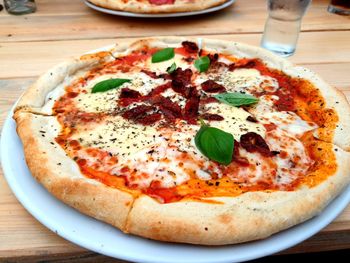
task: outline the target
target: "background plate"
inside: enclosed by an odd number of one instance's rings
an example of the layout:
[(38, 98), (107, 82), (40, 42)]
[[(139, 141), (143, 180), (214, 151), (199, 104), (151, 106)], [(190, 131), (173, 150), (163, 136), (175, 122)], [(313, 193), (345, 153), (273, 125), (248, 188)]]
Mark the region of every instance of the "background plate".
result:
[(346, 207), (350, 200), (350, 186), (340, 195), (319, 215), (310, 220), (263, 240), (251, 242), (243, 244), (211, 247), (159, 242), (124, 234), (111, 226), (84, 215), (73, 209), (56, 199), (43, 188), (31, 175), (26, 165), (21, 142), (16, 132), (16, 125), (12, 118), (11, 111), (3, 126), (1, 142), (1, 152), (3, 170), (8, 183), (17, 198), (32, 215), (44, 225), (64, 238), (85, 248), (108, 256), (131, 261), (161, 263), (200, 262), (206, 263), (225, 262), (239, 262), (253, 259), (275, 253), (295, 245), (303, 241), (316, 233), (332, 221)]
[(151, 18), (177, 17), (190, 16), (204, 14), (217, 11), (225, 8), (229, 6), (235, 2), (235, 0), (230, 0), (218, 6), (202, 10), (190, 12), (165, 13), (163, 14), (150, 14), (136, 13), (121, 11), (105, 8), (95, 5), (87, 0), (84, 0), (85, 4), (91, 8), (104, 13), (115, 15), (130, 17)]

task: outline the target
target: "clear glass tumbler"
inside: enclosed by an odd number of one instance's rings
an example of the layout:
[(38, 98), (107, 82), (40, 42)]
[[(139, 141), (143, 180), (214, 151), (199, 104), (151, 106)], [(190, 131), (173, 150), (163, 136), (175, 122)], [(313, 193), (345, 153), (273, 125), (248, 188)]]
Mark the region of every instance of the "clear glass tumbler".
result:
[(36, 11), (36, 7), (35, 0), (4, 0), (4, 4), (6, 9), (8, 13), (12, 14), (17, 15), (32, 13)]
[(282, 56), (286, 57), (292, 55), (295, 51), (300, 30), (301, 26), (301, 21), (308, 7), (312, 0), (268, 0), (268, 6), (269, 16), (266, 22), (263, 36), (261, 42), (261, 46)]

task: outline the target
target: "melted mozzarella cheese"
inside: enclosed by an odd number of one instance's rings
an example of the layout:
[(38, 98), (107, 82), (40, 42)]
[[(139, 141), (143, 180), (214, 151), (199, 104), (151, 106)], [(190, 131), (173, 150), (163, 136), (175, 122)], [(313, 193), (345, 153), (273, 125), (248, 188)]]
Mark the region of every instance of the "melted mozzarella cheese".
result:
[[(120, 93), (120, 89), (112, 89), (110, 90), (105, 92), (91, 93), (80, 93), (75, 99), (77, 108), (83, 111), (88, 112), (105, 112), (110, 113), (116, 110), (117, 106), (117, 97), (118, 99)], [(125, 87), (127, 86), (125, 83)]]
[(303, 120), (297, 115), (293, 112), (288, 112), (285, 111), (281, 112), (268, 112), (263, 115), (260, 116), (259, 119), (262, 123), (271, 123), (275, 124), (281, 129), (287, 132), (292, 135), (295, 135), (300, 136), (306, 132), (309, 131), (316, 129), (318, 127), (315, 123), (309, 122), (307, 122)]
[(183, 69), (189, 68), (190, 66), (187, 62), (183, 60), (184, 57), (178, 54), (175, 54), (174, 58), (171, 59), (166, 61), (156, 63), (152, 63), (152, 58), (149, 58), (146, 62), (150, 71), (155, 72), (158, 74), (162, 73), (166, 73), (168, 68), (174, 63), (175, 63), (177, 67), (179, 67)]
[(298, 139), (284, 131), (279, 129), (274, 130), (269, 132), (266, 139), (269, 146), (271, 150), (281, 152), (273, 158), (277, 165), (277, 175), (275, 179), (275, 183), (279, 185), (283, 185), (291, 183), (301, 175), (306, 173), (309, 167), (312, 163), (312, 161), (306, 152), (303, 144)]
[[(86, 125), (80, 128), (78, 132), (72, 136), (72, 139), (78, 140), (84, 148), (97, 148), (110, 153), (118, 158), (118, 162), (114, 164), (107, 164), (103, 165), (103, 161), (99, 160), (101, 169), (117, 176), (121, 175), (126, 176), (129, 185), (136, 186), (140, 188), (148, 188), (153, 181), (161, 181), (164, 187), (168, 187), (173, 186), (176, 181), (180, 182), (181, 173), (175, 177), (170, 173), (166, 174), (161, 174), (161, 179), (158, 172), (167, 153), (168, 144), (167, 131), (160, 132), (155, 127), (138, 125), (125, 120), (121, 117), (117, 116), (112, 119), (111, 118), (98, 125)], [(91, 157), (85, 152), (77, 154), (82, 158), (89, 161), (91, 166), (96, 161), (96, 157)], [(125, 173), (125, 167), (129, 168)]]
[(191, 154), (192, 155), (202, 155), (196, 147), (194, 142), (194, 138), (196, 134), (200, 128), (200, 126), (194, 125), (188, 125), (184, 122), (180, 122), (175, 126), (177, 126), (177, 130), (172, 133), (170, 144), (171, 146), (175, 146), (180, 152), (187, 152)]
[(180, 166), (179, 164), (183, 158), (181, 158), (181, 153), (176, 148), (172, 147), (168, 147), (165, 154), (165, 158), (160, 160), (158, 168), (155, 172), (154, 178), (160, 181), (162, 187), (168, 188), (170, 187), (174, 187), (183, 183), (190, 179), (190, 175), (186, 171), (186, 165)]
[(204, 82), (208, 79), (211, 79), (222, 85), (226, 88), (227, 92), (243, 92), (251, 94), (255, 92), (259, 93), (265, 91), (272, 92), (276, 91), (279, 87), (277, 80), (271, 77), (261, 75), (259, 71), (255, 69), (243, 69), (237, 69), (233, 71), (223, 70), (218, 74), (217, 72), (213, 75), (209, 74), (209, 76), (204, 74), (197, 77), (196, 84), (199, 85)]
[(212, 103), (205, 105), (205, 107), (208, 113), (218, 114), (225, 119), (221, 121), (210, 121), (210, 126), (218, 128), (226, 132), (230, 133), (238, 140), (240, 136), (248, 132), (255, 132), (265, 138), (265, 129), (263, 125), (259, 123), (250, 122), (246, 120), (250, 114), (241, 108), (235, 107), (221, 103)]
[(102, 149), (110, 152), (118, 156), (126, 157), (131, 156), (141, 150), (156, 145), (160, 145), (161, 143), (167, 135), (158, 131), (155, 127), (149, 126), (144, 126), (130, 122), (119, 116), (111, 117), (98, 124), (94, 123), (80, 126), (78, 132), (72, 136), (72, 139), (78, 140), (84, 147), (92, 147)]
[(267, 180), (272, 176), (273, 167), (270, 167), (270, 163), (266, 162), (261, 156), (260, 154), (256, 153), (250, 153), (243, 149), (239, 149), (240, 156), (246, 158), (251, 165), (247, 166), (241, 166), (233, 172), (228, 174), (228, 176), (232, 181), (245, 184), (252, 184), (258, 181), (262, 181)]
[[(155, 88), (165, 83), (165, 79), (154, 79), (145, 74), (141, 72), (134, 73), (130, 72), (126, 73), (120, 73), (111, 75), (105, 75), (97, 77), (92, 80), (84, 87), (85, 93), (81, 93), (74, 99), (78, 108), (86, 112), (113, 112), (117, 107), (117, 101), (120, 94), (121, 88), (129, 88), (138, 91), (143, 95), (147, 94)], [(116, 78), (130, 79), (132, 81), (123, 84), (120, 88), (113, 89), (103, 92), (91, 93), (92, 88), (98, 83), (105, 80)]]
[(275, 79), (268, 76), (262, 76), (258, 70), (254, 69), (245, 69), (237, 69), (233, 71), (226, 71), (226, 74), (223, 74), (221, 82), (225, 86), (228, 91), (235, 92), (246, 92), (250, 93), (255, 92), (262, 92), (267, 91), (271, 92), (276, 91), (279, 87), (278, 83)]
[(250, 106), (249, 111), (251, 113), (257, 118), (266, 114), (267, 113), (275, 111), (274, 106), (274, 102), (280, 99), (278, 98), (280, 97), (273, 95), (264, 95), (260, 97), (258, 103), (254, 104), (255, 105)]
[(184, 122), (180, 122), (176, 124), (177, 130), (173, 132), (171, 138), (169, 142), (169, 149), (166, 155), (169, 161), (173, 166), (172, 171), (177, 175), (178, 173), (181, 179), (184, 180), (190, 178), (192, 176), (199, 178), (203, 180), (207, 180), (211, 179), (211, 173), (217, 173), (220, 178), (221, 173), (217, 165), (213, 165), (197, 148), (195, 145), (194, 139), (196, 134), (200, 128), (200, 126), (194, 125), (188, 125)]
[[(158, 181), (157, 171), (161, 165), (160, 159), (161, 161), (166, 156), (166, 152), (167, 146), (165, 140), (161, 143), (150, 147), (147, 147), (139, 151), (135, 154), (127, 158), (122, 161), (122, 166), (119, 166), (114, 169), (115, 174), (124, 174), (127, 178), (130, 185), (134, 185), (140, 188), (146, 188), (150, 186), (153, 181)], [(124, 166), (130, 167), (131, 171), (125, 174), (121, 171)], [(171, 187), (169, 186), (164, 186), (165, 187)]]
[(305, 174), (312, 163), (312, 161), (306, 152), (303, 144), (295, 137), (280, 129), (275, 129), (275, 130), (267, 132), (266, 137), (266, 141), (271, 151), (275, 151), (280, 153), (272, 157), (263, 157), (259, 152), (248, 152), (241, 147), (239, 151), (241, 157), (246, 158), (250, 164), (249, 166), (239, 166), (239, 169), (234, 169), (233, 172), (228, 174), (231, 180), (242, 184), (249, 185), (259, 182), (263, 182), (272, 183), (282, 188), (291, 183), (301, 175)]

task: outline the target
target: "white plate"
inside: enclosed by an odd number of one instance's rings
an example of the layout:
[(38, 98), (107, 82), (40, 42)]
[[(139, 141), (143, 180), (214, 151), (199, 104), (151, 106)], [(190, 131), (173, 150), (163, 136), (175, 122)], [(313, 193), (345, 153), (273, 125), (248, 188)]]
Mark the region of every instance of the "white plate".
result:
[(189, 12), (168, 13), (158, 14), (132, 13), (134, 12), (119, 11), (111, 9), (105, 8), (95, 5), (87, 0), (84, 0), (85, 4), (91, 8), (104, 13), (115, 15), (130, 17), (152, 18), (178, 17), (189, 16), (204, 14), (217, 11), (225, 8), (229, 6), (235, 2), (235, 0), (230, 0), (218, 6), (202, 10)]
[(56, 199), (34, 180), (29, 171), (25, 162), (21, 142), (16, 133), (16, 125), (12, 118), (11, 112), (4, 124), (1, 141), (1, 148), (2, 164), (5, 176), (11, 189), (22, 204), (32, 215), (44, 225), (62, 237), (87, 249), (109, 256), (130, 261), (143, 262), (161, 263), (200, 262), (206, 263), (225, 262), (240, 262), (261, 257), (281, 251), (297, 244), (312, 236), (331, 222), (346, 207), (350, 200), (350, 186), (339, 196), (319, 215), (308, 221), (287, 230), (274, 235), (267, 239), (243, 244), (212, 247), (159, 242), (124, 234), (111, 226), (84, 215), (69, 207)]

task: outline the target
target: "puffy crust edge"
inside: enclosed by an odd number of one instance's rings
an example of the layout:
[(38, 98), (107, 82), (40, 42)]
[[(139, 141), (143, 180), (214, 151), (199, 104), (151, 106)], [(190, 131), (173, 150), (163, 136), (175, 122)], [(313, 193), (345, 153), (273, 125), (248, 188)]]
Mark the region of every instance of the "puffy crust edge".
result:
[[(134, 198), (131, 194), (107, 186), (94, 180), (84, 177), (74, 161), (67, 157), (64, 151), (54, 140), (56, 135), (50, 131), (50, 125), (60, 126), (54, 117), (37, 115), (25, 112), (17, 112), (14, 117), (17, 123), (17, 132), (23, 143), (24, 151), (27, 164), (33, 176), (51, 193), (57, 198), (83, 213), (108, 223), (124, 231), (128, 214), (133, 204)], [(46, 131), (44, 138), (39, 130)]]
[(148, 3), (143, 3), (139, 1), (135, 0), (124, 1), (120, 0), (115, 0), (111, 1), (105, 0), (88, 0), (92, 3), (98, 6), (110, 9), (130, 12), (137, 13), (151, 13), (155, 14), (162, 13), (167, 13), (188, 12), (202, 10), (212, 7), (220, 5), (228, 1), (226, 0), (198, 0), (190, 2), (183, 0), (178, 0), (173, 4), (159, 5), (155, 5)]

